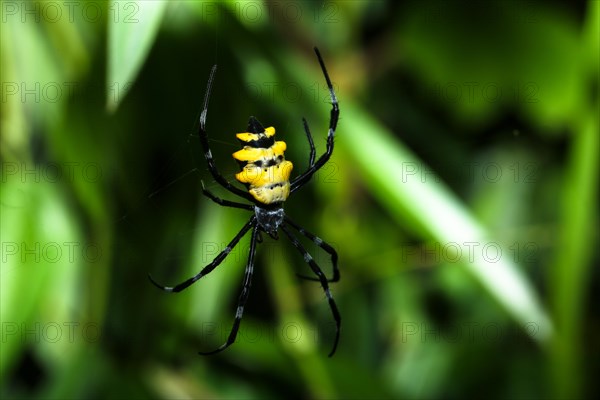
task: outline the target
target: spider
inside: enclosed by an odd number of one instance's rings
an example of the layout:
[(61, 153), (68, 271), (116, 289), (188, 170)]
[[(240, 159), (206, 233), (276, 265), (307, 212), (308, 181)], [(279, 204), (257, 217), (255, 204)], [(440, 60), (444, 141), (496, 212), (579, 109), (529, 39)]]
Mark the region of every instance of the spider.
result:
[[(295, 192), (305, 185), (319, 169), (324, 166), (332, 154), (334, 145), (334, 136), (339, 116), (338, 102), (329, 76), (319, 51), (315, 46), (314, 50), (326, 81), (331, 99), (332, 106), (328, 131), (326, 151), (315, 161), (315, 147), (306, 119), (303, 118), (304, 129), (310, 146), (309, 165), (306, 171), (290, 181), (293, 164), (284, 158), (286, 142), (274, 140), (275, 131), (273, 127), (264, 128), (256, 118), (251, 115), (246, 132), (236, 135), (243, 146), (242, 150), (233, 153), (242, 170), (235, 177), (249, 189), (244, 191), (230, 183), (217, 169), (209, 146), (206, 128), (207, 109), (217, 66), (213, 65), (209, 78), (200, 119), (199, 136), (209, 170), (216, 182), (232, 193), (252, 203), (247, 204), (219, 198), (206, 189), (202, 183), (202, 193), (216, 203), (222, 206), (248, 210), (255, 212), (222, 252), (218, 254), (214, 260), (193, 277), (173, 287), (161, 286), (149, 275), (152, 284), (167, 292), (180, 292), (211, 272), (226, 258), (248, 231), (252, 230), (248, 260), (246, 265), (242, 291), (239, 297), (234, 322), (226, 342), (213, 351), (198, 353), (204, 355), (221, 352), (235, 342), (250, 289), (257, 243), (262, 241), (261, 232), (265, 232), (274, 239), (278, 239), (278, 231), (282, 231), (301, 254), (316, 277), (297, 275), (303, 279), (319, 281), (326, 295), (336, 325), (335, 338), (329, 358), (336, 352), (340, 334), (341, 317), (329, 287), (329, 282), (337, 282), (340, 278), (337, 262), (338, 256), (333, 247), (315, 235), (307, 231), (287, 217), (283, 208), (283, 204), (290, 194)], [(333, 267), (333, 277), (328, 279), (312, 257), (292, 232), (292, 229), (310, 240), (330, 255)]]

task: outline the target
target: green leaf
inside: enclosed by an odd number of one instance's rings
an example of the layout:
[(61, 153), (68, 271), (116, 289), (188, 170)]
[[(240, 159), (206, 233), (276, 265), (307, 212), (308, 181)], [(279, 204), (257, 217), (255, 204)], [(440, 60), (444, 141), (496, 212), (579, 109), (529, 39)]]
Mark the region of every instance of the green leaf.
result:
[(580, 339), (584, 334), (581, 328), (585, 326), (586, 290), (591, 290), (590, 277), (593, 266), (594, 252), (598, 245), (593, 243), (598, 237), (597, 219), (599, 147), (597, 115), (592, 114), (575, 129), (563, 191), (559, 250), (551, 272), (553, 310), (557, 328), (557, 334), (553, 339), (551, 348), (553, 383), (558, 397), (573, 398), (581, 397), (582, 371), (585, 346)]
[[(344, 101), (343, 106), (345, 116), (340, 128), (344, 133), (345, 139), (339, 143), (351, 153), (363, 173), (368, 177), (367, 181), (375, 195), (401, 225), (414, 227), (422, 236), (429, 236), (448, 248), (456, 246), (462, 256), (461, 260), (468, 270), (489, 292), (521, 325), (534, 339), (544, 342), (551, 336), (552, 326), (533, 289), (508, 256), (509, 252), (497, 243), (424, 162), (420, 160), (393, 138), (389, 132), (362, 109)], [(369, 140), (363, 140), (365, 131), (369, 133)], [(482, 251), (487, 247), (490, 251)]]
[(162, 19), (167, 1), (136, 1), (126, 2), (112, 1), (109, 6), (108, 31), (108, 50), (107, 108), (110, 112), (114, 112), (132, 85), (150, 49), (152, 43), (155, 38)]

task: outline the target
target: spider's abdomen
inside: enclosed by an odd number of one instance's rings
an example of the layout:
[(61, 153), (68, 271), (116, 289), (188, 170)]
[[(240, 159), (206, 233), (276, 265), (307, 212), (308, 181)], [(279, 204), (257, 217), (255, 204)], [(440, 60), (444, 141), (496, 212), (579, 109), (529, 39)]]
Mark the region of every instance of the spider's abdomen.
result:
[(249, 132), (236, 134), (236, 136), (244, 145), (243, 149), (236, 152), (232, 155), (242, 165), (242, 170), (235, 176), (238, 181), (247, 185), (249, 192), (255, 199), (264, 204), (280, 203), (286, 200), (290, 192), (289, 178), (294, 165), (289, 161), (285, 160), (284, 153), (286, 149), (286, 143), (282, 141), (274, 141), (275, 130), (272, 126), (264, 129), (255, 118), (251, 116), (248, 128)]

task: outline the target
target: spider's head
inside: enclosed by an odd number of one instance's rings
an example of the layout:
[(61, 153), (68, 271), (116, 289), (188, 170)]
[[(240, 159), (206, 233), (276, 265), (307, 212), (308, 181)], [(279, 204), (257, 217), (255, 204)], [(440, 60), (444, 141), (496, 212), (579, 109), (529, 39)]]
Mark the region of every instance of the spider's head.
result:
[(284, 211), (282, 207), (268, 208), (261, 207), (255, 206), (255, 214), (258, 225), (261, 229), (274, 239), (277, 240), (278, 238), (278, 230), (284, 220), (285, 215)]

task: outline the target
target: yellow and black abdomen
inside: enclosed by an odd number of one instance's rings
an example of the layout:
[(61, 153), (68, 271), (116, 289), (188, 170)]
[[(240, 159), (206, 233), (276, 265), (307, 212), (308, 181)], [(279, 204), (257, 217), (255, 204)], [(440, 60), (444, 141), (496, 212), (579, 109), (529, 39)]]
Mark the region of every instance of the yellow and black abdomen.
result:
[(250, 117), (248, 128), (249, 132), (236, 134), (236, 136), (244, 146), (242, 150), (236, 152), (232, 155), (240, 164), (242, 170), (236, 174), (236, 179), (247, 186), (250, 194), (258, 201), (264, 204), (280, 203), (286, 200), (290, 192), (289, 178), (294, 165), (289, 161), (285, 160), (284, 153), (286, 149), (286, 142), (274, 140), (275, 131), (273, 127), (264, 128), (254, 117)]

